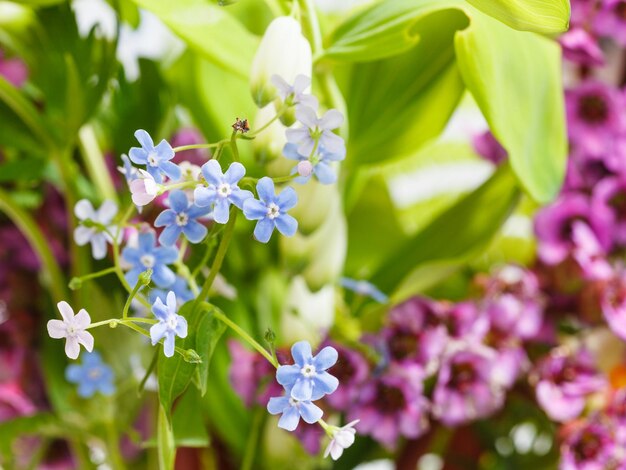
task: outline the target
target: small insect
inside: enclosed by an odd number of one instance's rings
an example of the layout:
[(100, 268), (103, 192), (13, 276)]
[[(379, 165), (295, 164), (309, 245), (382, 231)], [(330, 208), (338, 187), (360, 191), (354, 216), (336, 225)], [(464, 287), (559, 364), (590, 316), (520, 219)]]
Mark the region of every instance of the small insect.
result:
[(250, 129), (248, 122), (248, 120), (246, 119), (241, 120), (237, 117), (235, 122), (232, 126), (233, 129), (242, 133), (243, 134), (249, 131)]

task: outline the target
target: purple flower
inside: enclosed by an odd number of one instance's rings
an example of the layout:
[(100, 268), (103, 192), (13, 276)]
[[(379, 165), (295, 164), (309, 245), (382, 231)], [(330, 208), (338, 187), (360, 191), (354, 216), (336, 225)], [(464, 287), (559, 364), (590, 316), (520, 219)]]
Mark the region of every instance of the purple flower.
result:
[(361, 387), (369, 375), (369, 365), (362, 355), (355, 351), (336, 343), (331, 344), (338, 352), (338, 359), (335, 365), (328, 369), (329, 373), (338, 379), (339, 385), (336, 391), (326, 397), (326, 401), (332, 406), (340, 411), (346, 411), (358, 395)]
[(165, 305), (158, 297), (152, 307), (152, 311), (159, 322), (153, 325), (150, 329), (150, 334), (152, 345), (156, 345), (160, 340), (164, 338), (164, 353), (166, 357), (172, 357), (175, 349), (175, 337), (186, 338), (188, 331), (188, 327), (187, 320), (182, 316), (177, 314), (177, 301), (174, 292), (170, 291), (167, 295)]
[(319, 424), (310, 424), (305, 422), (297, 427), (294, 432), (294, 436), (299, 440), (306, 452), (312, 455), (316, 455), (320, 452), (321, 446), (321, 441), (326, 434)]
[(593, 23), (594, 29), (596, 33), (604, 37), (612, 37), (619, 45), (626, 46), (626, 1), (622, 0), (602, 0), (601, 7), (596, 16)]
[(615, 244), (622, 246), (626, 245), (626, 175), (618, 177), (613, 177), (605, 178), (594, 187), (591, 200), (591, 218), (595, 226), (599, 226), (606, 227), (606, 231), (610, 233)]
[(100, 355), (96, 352), (83, 354), (83, 359), (81, 364), (72, 364), (68, 366), (65, 372), (65, 376), (68, 381), (78, 385), (78, 393), (80, 397), (87, 398), (92, 397), (95, 393), (99, 392), (105, 395), (110, 395), (114, 393), (115, 389), (113, 382), (114, 378), (113, 370), (107, 364), (103, 362)]
[(562, 47), (564, 57), (573, 62), (583, 65), (592, 67), (604, 65), (604, 55), (596, 39), (583, 28), (572, 28), (560, 37), (559, 41)]
[(621, 468), (617, 466), (617, 451), (611, 430), (602, 422), (596, 419), (591, 420), (576, 424), (568, 430), (568, 434), (561, 447), (561, 460), (559, 466), (559, 470), (604, 470), (610, 468)]
[(299, 401), (317, 400), (328, 394), (332, 393), (338, 388), (338, 380), (326, 371), (338, 361), (338, 351), (329, 346), (325, 347), (313, 358), (310, 344), (306, 341), (299, 341), (293, 345), (291, 351), (295, 364), (279, 366), (276, 375), (277, 381), (286, 388), (290, 390), (291, 397)]
[[(319, 146), (313, 156), (298, 154), (297, 145), (292, 143), (286, 143), (283, 149), (283, 155), (288, 159), (298, 161), (299, 163), (292, 173), (298, 172), (300, 175), (295, 181), (301, 184), (307, 183), (313, 174), (321, 184), (332, 184), (336, 182), (337, 176), (331, 165), (332, 162), (342, 161), (345, 157), (345, 151), (342, 153), (333, 153), (327, 152), (323, 146)], [(310, 166), (310, 171), (305, 172), (302, 168), (305, 163), (309, 163), (305, 167), (307, 171)]]
[(249, 220), (258, 220), (254, 231), (254, 235), (257, 240), (263, 243), (268, 242), (275, 227), (282, 234), (286, 236), (293, 236), (297, 230), (298, 225), (297, 220), (285, 212), (295, 206), (297, 202), (297, 195), (294, 189), (290, 187), (285, 188), (280, 194), (276, 195), (273, 180), (268, 177), (263, 177), (258, 182), (256, 186), (259, 200), (252, 198), (245, 200), (243, 207), (245, 217)]
[(369, 435), (388, 448), (394, 448), (400, 435), (412, 439), (419, 437), (427, 430), (429, 425), (428, 420), (429, 403), (423, 394), (423, 373), (420, 367), (415, 365), (405, 365), (400, 367), (394, 366), (387, 370), (385, 374), (371, 380), (363, 385), (359, 398), (347, 415), (347, 421), (361, 420), (356, 426), (358, 433)]
[(297, 428), (300, 418), (310, 424), (315, 423), (321, 419), (323, 415), (323, 411), (319, 407), (312, 403), (310, 399), (304, 400), (300, 400), (293, 398), (293, 390), (286, 388), (285, 396), (279, 397), (271, 397), (267, 405), (267, 409), (269, 413), (274, 415), (278, 414), (282, 414), (278, 424), (279, 427), (288, 431), (293, 431)]
[(228, 341), (228, 347), (232, 360), (229, 372), (229, 379), (232, 386), (235, 391), (247, 407), (251, 407), (255, 403), (265, 406), (271, 396), (281, 393), (282, 388), (275, 380), (275, 370), (271, 364), (263, 357), (258, 353), (248, 350), (235, 340)]
[(606, 385), (606, 381), (596, 369), (591, 356), (587, 350), (581, 348), (577, 352), (569, 353), (562, 349), (555, 349), (537, 365), (535, 378), (536, 384), (536, 397), (540, 406), (553, 421), (567, 421), (577, 417), (583, 411), (588, 395), (603, 389)]
[(317, 146), (321, 146), (328, 152), (332, 154), (345, 154), (345, 144), (343, 139), (332, 131), (342, 125), (344, 119), (342, 114), (338, 111), (334, 109), (327, 111), (322, 118), (318, 118), (314, 109), (304, 105), (296, 107), (296, 117), (304, 126), (296, 129), (287, 129), (286, 134), (288, 142), (297, 145), (297, 153), (308, 157), (312, 155), (314, 150)]
[(0, 49), (0, 76), (1, 76), (15, 87), (20, 88), (28, 78), (28, 70), (24, 62), (18, 58), (6, 59), (4, 57), (4, 52)]
[(17, 382), (12, 381), (10, 382), (0, 382), (0, 423), (10, 420), (17, 417), (31, 415), (36, 413), (37, 409), (27, 394)]
[(619, 134), (624, 131), (624, 118), (623, 114), (624, 100), (622, 93), (614, 87), (601, 82), (589, 80), (581, 84), (576, 88), (566, 91), (566, 103), (568, 127), (568, 133), (572, 143), (591, 155), (598, 156), (605, 152), (609, 143)]
[(216, 160), (211, 160), (202, 166), (202, 173), (209, 186), (197, 186), (194, 192), (195, 204), (200, 207), (207, 207), (211, 206), (213, 209), (213, 217), (216, 223), (224, 224), (228, 222), (230, 205), (233, 204), (239, 209), (243, 209), (244, 201), (254, 195), (249, 191), (240, 189), (237, 184), (245, 174), (246, 171), (243, 165), (237, 162), (232, 163), (226, 172), (222, 173), (220, 165)]
[(496, 165), (498, 165), (507, 159), (508, 153), (496, 139), (491, 132), (488, 130), (473, 137), (473, 147), (478, 154)]
[(620, 269), (615, 272), (613, 277), (604, 285), (604, 289), (601, 296), (600, 305), (605, 319), (613, 332), (622, 339), (626, 340), (626, 271)]
[(133, 266), (125, 275), (126, 280), (131, 287), (134, 287), (138, 281), (139, 275), (149, 269), (153, 269), (152, 279), (157, 286), (164, 288), (171, 286), (175, 282), (176, 278), (174, 272), (166, 265), (176, 261), (178, 257), (178, 250), (173, 247), (160, 247), (156, 245), (156, 237), (152, 231), (138, 234), (138, 247), (131, 247), (127, 246), (122, 250), (122, 258)]
[(340, 282), (341, 286), (356, 293), (357, 294), (370, 297), (379, 303), (384, 304), (388, 302), (388, 296), (381, 291), (374, 285), (368, 281), (352, 279), (353, 278), (341, 277)]
[(208, 231), (207, 228), (196, 220), (208, 214), (209, 209), (200, 207), (194, 204), (188, 200), (186, 194), (181, 190), (172, 190), (169, 195), (169, 202), (170, 208), (162, 212), (156, 219), (154, 223), (155, 227), (165, 227), (159, 237), (159, 241), (162, 245), (173, 246), (182, 232), (191, 243), (200, 243), (206, 236)]
[(581, 268), (583, 277), (592, 280), (606, 280), (613, 274), (613, 270), (606, 258), (606, 253), (600, 244), (595, 234), (586, 223), (579, 221), (575, 221), (572, 225), (572, 240), (574, 244), (573, 253), (573, 257), (577, 262)]
[(473, 347), (450, 352), (444, 356), (433, 395), (433, 415), (446, 425), (454, 426), (485, 417), (491, 414), (503, 405), (505, 395), (503, 385), (495, 371), (495, 360), (497, 353), (490, 348), (474, 346)]
[(141, 148), (134, 147), (130, 149), (129, 154), (131, 161), (137, 164), (146, 165), (146, 170), (154, 179), (158, 184), (163, 182), (163, 174), (173, 180), (178, 180), (181, 176), (181, 172), (178, 166), (171, 161), (175, 154), (170, 144), (164, 139), (155, 147), (152, 139), (146, 131), (140, 129), (135, 132), (135, 136), (141, 145)]

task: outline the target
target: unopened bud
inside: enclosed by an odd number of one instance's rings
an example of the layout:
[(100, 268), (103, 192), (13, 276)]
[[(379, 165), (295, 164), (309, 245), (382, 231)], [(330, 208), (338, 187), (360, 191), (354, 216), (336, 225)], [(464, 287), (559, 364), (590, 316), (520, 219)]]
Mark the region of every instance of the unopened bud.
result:
[(69, 284), (69, 288), (72, 290), (77, 290), (81, 288), (83, 283), (82, 279), (77, 277), (73, 277), (70, 281)]
[(143, 285), (149, 285), (151, 281), (151, 277), (153, 273), (153, 269), (147, 269), (147, 270), (139, 274), (138, 278), (138, 282)]
[(309, 160), (303, 160), (298, 163), (297, 167), (297, 171), (300, 176), (305, 177), (309, 177), (311, 174), (313, 170), (313, 166)]
[(276, 335), (274, 331), (270, 328), (268, 327), (266, 331), (265, 332), (265, 336), (264, 334), (265, 341), (271, 345), (274, 344), (274, 343), (276, 339)]
[(189, 349), (184, 351), (184, 353), (183, 357), (186, 362), (191, 363), (202, 363), (202, 359), (194, 349)]

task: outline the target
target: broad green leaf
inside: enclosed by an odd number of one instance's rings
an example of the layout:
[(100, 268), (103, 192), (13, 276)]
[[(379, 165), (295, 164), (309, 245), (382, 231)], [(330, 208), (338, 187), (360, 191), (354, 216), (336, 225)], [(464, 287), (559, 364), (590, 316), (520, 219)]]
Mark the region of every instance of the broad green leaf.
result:
[(140, 7), (150, 11), (157, 16), (189, 45), (219, 67), (234, 73), (247, 80), (252, 59), (258, 44), (258, 39), (242, 26), (240, 22), (229, 13), (227, 9), (212, 4), (204, 0), (181, 0), (177, 1), (165, 0), (132, 0)]
[(10, 0), (14, 3), (16, 3), (37, 7), (41, 7), (50, 6), (58, 4), (63, 3), (66, 1), (64, 0)]
[(542, 33), (558, 33), (566, 31), (569, 25), (570, 11), (570, 0), (466, 0), (471, 4), (486, 14), (495, 18), (513, 28), (518, 30), (531, 31)]
[(159, 466), (159, 470), (169, 470), (174, 468), (176, 449), (172, 427), (168, 417), (169, 413), (161, 404), (159, 407), (159, 411), (157, 421), (157, 446)]
[(513, 169), (521, 183), (531, 196), (540, 203), (546, 203), (553, 199), (559, 191), (564, 176), (567, 151), (562, 83), (560, 50), (558, 44), (533, 33), (517, 31), (473, 9), (470, 28), (456, 34), (456, 48), (458, 65), (466, 85), (474, 97), (496, 137), (508, 151)]
[(24, 158), (14, 160), (1, 164), (0, 165), (0, 182), (21, 181), (36, 181), (40, 179), (46, 170), (47, 162), (41, 160), (36, 158)]
[(201, 398), (198, 391), (192, 387), (185, 393), (177, 404), (172, 417), (172, 427), (176, 446), (183, 447), (207, 447), (209, 444), (209, 438), (204, 421), (204, 414), (201, 408)]
[(195, 349), (202, 359), (202, 363), (197, 365), (198, 380), (200, 392), (204, 396), (208, 386), (209, 369), (210, 361), (218, 341), (226, 329), (225, 325), (214, 317), (213, 312), (217, 308), (209, 304), (202, 304), (203, 311), (196, 326), (196, 336)]
[(461, 263), (478, 255), (484, 250), (517, 204), (519, 198), (519, 194), (514, 177), (508, 166), (503, 166), (488, 181), (433, 220), (431, 224), (399, 246), (395, 252), (387, 258), (372, 278), (372, 282), (387, 293), (393, 294), (404, 279), (411, 273), (425, 263), (436, 263), (444, 267), (447, 261)]

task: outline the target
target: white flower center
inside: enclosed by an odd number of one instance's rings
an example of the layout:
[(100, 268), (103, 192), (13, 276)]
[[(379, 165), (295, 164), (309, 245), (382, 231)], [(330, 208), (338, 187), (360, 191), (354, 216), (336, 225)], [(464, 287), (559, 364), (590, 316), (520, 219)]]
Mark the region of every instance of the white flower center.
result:
[(177, 316), (175, 315), (170, 315), (167, 319), (166, 323), (168, 328), (168, 329), (175, 330), (177, 326), (178, 322)]
[(230, 184), (226, 183), (221, 183), (217, 188), (217, 195), (222, 198), (226, 198), (227, 197), (232, 193), (232, 189)]
[(289, 401), (290, 406), (294, 407), (295, 406), (297, 407), (299, 405), (299, 401), (291, 397), (290, 396)]
[(314, 366), (312, 365), (305, 365), (301, 370), (302, 375), (307, 378), (311, 377), (311, 376), (315, 375), (316, 371)]
[(183, 212), (184, 213), (179, 213), (176, 215), (176, 219), (175, 221), (176, 225), (181, 226), (181, 227), (187, 225), (189, 218), (187, 214)]
[(153, 268), (155, 264), (155, 259), (153, 255), (147, 254), (142, 256), (141, 255), (140, 261), (142, 265), (146, 268)]
[(73, 336), (75, 336), (77, 332), (77, 330), (74, 325), (68, 325), (66, 329), (66, 330), (68, 337)]
[(280, 210), (279, 206), (274, 203), (270, 203), (268, 206), (267, 211), (267, 217), (273, 220), (273, 219), (277, 218), (280, 214)]
[(147, 161), (149, 165), (153, 167), (157, 167), (159, 162), (157, 154), (153, 152), (150, 152), (147, 157)]

